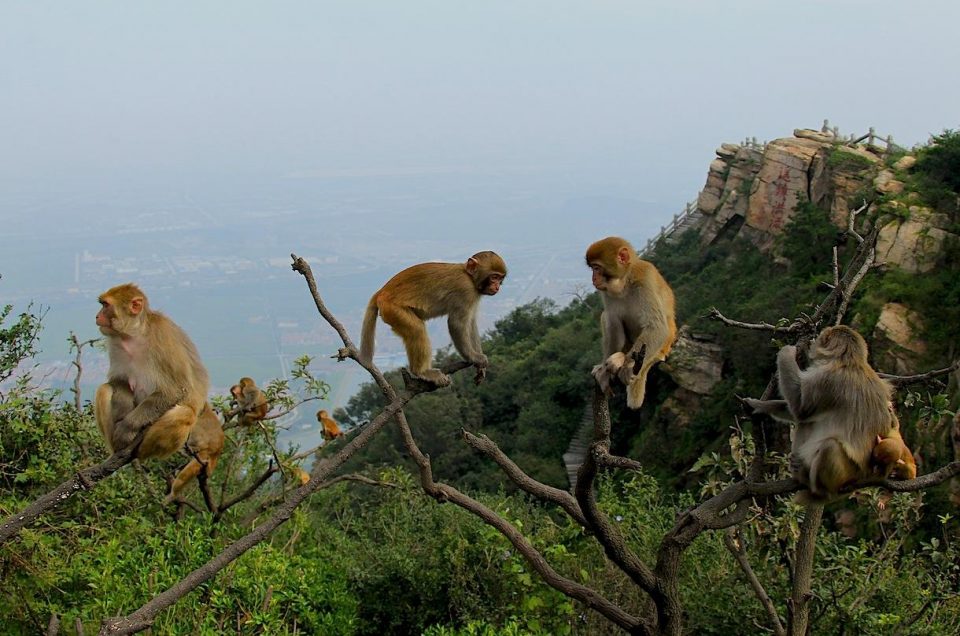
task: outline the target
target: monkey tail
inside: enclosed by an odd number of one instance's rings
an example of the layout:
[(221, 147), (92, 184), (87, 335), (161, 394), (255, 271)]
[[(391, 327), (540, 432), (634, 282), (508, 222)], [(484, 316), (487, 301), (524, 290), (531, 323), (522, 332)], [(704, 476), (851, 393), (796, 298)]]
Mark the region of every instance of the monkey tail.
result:
[(370, 300), (367, 307), (362, 324), (361, 337), (361, 358), (368, 364), (372, 364), (375, 347), (375, 336), (376, 324), (379, 312), (375, 297)]

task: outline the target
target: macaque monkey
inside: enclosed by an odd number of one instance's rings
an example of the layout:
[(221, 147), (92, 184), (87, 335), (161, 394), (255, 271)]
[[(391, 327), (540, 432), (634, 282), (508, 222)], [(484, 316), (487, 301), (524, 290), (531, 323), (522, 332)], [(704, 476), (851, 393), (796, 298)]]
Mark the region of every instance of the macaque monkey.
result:
[[(592, 244), (586, 251), (586, 263), (591, 268), (593, 285), (601, 292), (604, 308), (601, 318), (602, 338), (604, 360), (593, 368), (592, 373), (602, 390), (609, 395), (611, 379), (618, 377), (627, 388), (627, 406), (632, 409), (639, 409), (644, 400), (647, 375), (653, 365), (665, 359), (676, 340), (675, 299), (671, 288), (653, 264), (639, 258), (630, 243), (620, 237), (608, 237)], [(642, 360), (637, 371), (634, 359)]]
[(191, 457), (190, 462), (177, 474), (172, 483), (170, 492), (165, 499), (165, 504), (178, 500), (183, 489), (188, 483), (202, 472), (208, 477), (212, 475), (223, 449), (225, 437), (221, 423), (210, 405), (206, 403), (187, 439), (185, 454)]
[(236, 401), (240, 410), (239, 421), (240, 425), (249, 425), (265, 418), (269, 410), (269, 405), (265, 396), (251, 377), (242, 377), (237, 385), (233, 385), (230, 390), (231, 394)]
[(316, 415), (317, 419), (322, 425), (322, 436), (324, 440), (331, 441), (343, 435), (343, 434), (336, 421), (331, 418), (326, 410), (320, 409)]
[(378, 313), (383, 319), (404, 342), (411, 374), (439, 386), (450, 385), (450, 378), (440, 370), (430, 367), (432, 352), (425, 323), (429, 319), (446, 315), (451, 339), (458, 353), (468, 362), (476, 366), (481, 374), (488, 364), (488, 359), (482, 351), (477, 324), (477, 311), (480, 297), (484, 295), (494, 296), (508, 273), (503, 259), (491, 250), (476, 253), (464, 263), (426, 263), (415, 265), (399, 272), (372, 296), (365, 313), (362, 329), (361, 357), (368, 363), (372, 362), (375, 346), (375, 332)]
[(917, 473), (917, 467), (913, 455), (898, 432), (887, 437), (877, 436), (871, 459), (874, 471), (885, 478), (904, 480), (916, 479)]
[(793, 477), (809, 489), (796, 497), (799, 503), (824, 503), (851, 484), (871, 476), (871, 462), (877, 438), (899, 438), (899, 423), (891, 405), (892, 387), (869, 366), (867, 344), (857, 332), (845, 325), (825, 328), (811, 345), (809, 366), (801, 371), (796, 359), (796, 347), (782, 347), (777, 356), (779, 390), (784, 400), (744, 400), (756, 411), (780, 420), (795, 422), (790, 464)]
[(146, 430), (136, 453), (137, 459), (166, 457), (182, 449), (206, 403), (209, 382), (207, 372), (194, 345), (184, 331), (163, 314), (150, 309), (146, 295), (135, 284), (125, 284), (111, 288), (99, 297), (101, 308), (96, 317), (96, 323), (105, 337), (109, 360), (108, 381), (98, 388), (94, 402), (95, 418), (109, 449), (114, 452), (128, 447), (142, 430)]

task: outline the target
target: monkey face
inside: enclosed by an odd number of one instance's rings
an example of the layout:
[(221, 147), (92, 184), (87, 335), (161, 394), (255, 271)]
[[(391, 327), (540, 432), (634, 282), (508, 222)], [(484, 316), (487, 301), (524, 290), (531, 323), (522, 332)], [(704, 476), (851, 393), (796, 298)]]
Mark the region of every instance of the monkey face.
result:
[(493, 296), (497, 294), (504, 279), (504, 276), (494, 273), (487, 277), (483, 282), (480, 290), (481, 294)]
[(108, 299), (102, 298), (100, 301), (101, 308), (97, 314), (95, 321), (100, 330), (103, 335), (114, 335), (113, 322), (115, 315), (115, 310)]
[(592, 276), (592, 282), (597, 290), (617, 297), (623, 293), (626, 282), (624, 276), (619, 276), (613, 273), (608, 273), (606, 269), (599, 263), (591, 264)]

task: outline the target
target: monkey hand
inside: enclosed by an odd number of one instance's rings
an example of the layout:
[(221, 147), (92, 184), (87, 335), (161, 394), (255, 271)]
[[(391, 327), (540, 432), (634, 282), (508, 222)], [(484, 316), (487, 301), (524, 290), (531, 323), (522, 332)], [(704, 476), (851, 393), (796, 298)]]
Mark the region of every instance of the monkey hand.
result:
[(615, 375), (622, 369), (625, 364), (627, 359), (627, 355), (621, 352), (617, 352), (610, 355), (602, 364), (607, 374), (611, 376)]
[(474, 381), (476, 385), (481, 384), (485, 379), (487, 366), (477, 366), (476, 375), (475, 373)]

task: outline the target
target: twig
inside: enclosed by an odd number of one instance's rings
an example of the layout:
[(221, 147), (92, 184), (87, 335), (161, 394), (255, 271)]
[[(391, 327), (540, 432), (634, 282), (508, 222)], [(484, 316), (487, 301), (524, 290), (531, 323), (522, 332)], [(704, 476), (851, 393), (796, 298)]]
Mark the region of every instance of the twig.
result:
[(265, 472), (243, 492), (227, 501), (222, 501), (214, 515), (214, 521), (218, 521), (229, 508), (249, 498), (274, 474), (280, 471), (279, 466), (274, 464), (272, 458)]
[(708, 312), (707, 317), (719, 321), (728, 326), (749, 330), (766, 331), (781, 334), (789, 334), (794, 333), (800, 330), (801, 325), (795, 322), (787, 326), (772, 325), (766, 322), (752, 323), (748, 323), (730, 319), (725, 317), (716, 307), (712, 307)]
[(926, 381), (941, 376), (949, 374), (960, 368), (960, 359), (957, 359), (948, 367), (919, 374), (906, 376), (901, 376), (882, 373), (877, 374), (882, 378), (885, 379), (898, 388), (907, 385)]
[(747, 579), (759, 601), (766, 611), (773, 628), (773, 632), (778, 636), (785, 636), (786, 632), (783, 626), (782, 621), (777, 610), (762, 584), (751, 566), (738, 529), (729, 527), (724, 533), (724, 543), (736, 560)]
[(473, 448), (485, 454), (495, 461), (503, 470), (506, 475), (520, 488), (526, 492), (541, 499), (558, 505), (570, 515), (576, 522), (585, 528), (589, 525), (582, 512), (575, 498), (567, 491), (552, 487), (532, 479), (521, 469), (491, 440), (485, 435), (476, 436), (465, 429), (460, 430), (467, 444)]
[(76, 372), (71, 390), (74, 396), (74, 406), (78, 412), (82, 409), (80, 382), (82, 371), (81, 359), (83, 346), (95, 344), (101, 340), (100, 338), (95, 338), (80, 343), (75, 333), (71, 331), (67, 341), (70, 343), (70, 350), (76, 350), (75, 358), (71, 364), (76, 368)]

